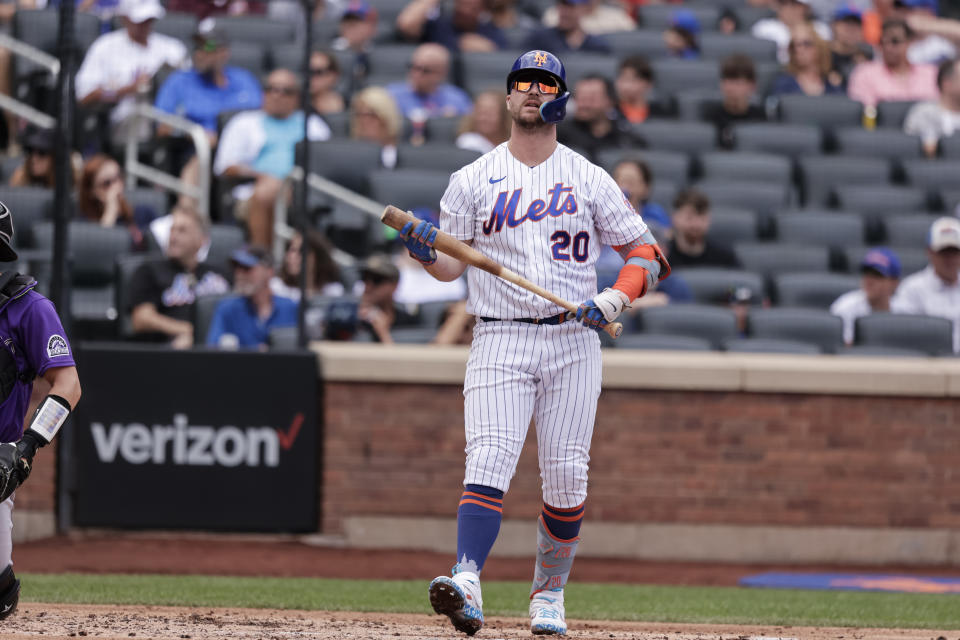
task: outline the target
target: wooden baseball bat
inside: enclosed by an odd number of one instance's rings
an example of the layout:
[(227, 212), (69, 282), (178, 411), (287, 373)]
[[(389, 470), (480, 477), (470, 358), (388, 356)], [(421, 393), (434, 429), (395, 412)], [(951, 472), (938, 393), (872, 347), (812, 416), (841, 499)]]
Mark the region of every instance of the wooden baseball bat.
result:
[[(570, 302), (533, 283), (469, 246), (438, 229), (437, 235), (433, 245), (434, 248), (469, 265), (476, 267), (517, 285), (564, 308), (575, 315), (579, 305)], [(381, 222), (399, 231), (408, 221), (417, 224), (420, 220), (411, 214), (389, 204), (381, 216)], [(619, 337), (622, 332), (622, 324), (618, 322), (611, 322), (604, 327), (605, 332), (613, 338)]]

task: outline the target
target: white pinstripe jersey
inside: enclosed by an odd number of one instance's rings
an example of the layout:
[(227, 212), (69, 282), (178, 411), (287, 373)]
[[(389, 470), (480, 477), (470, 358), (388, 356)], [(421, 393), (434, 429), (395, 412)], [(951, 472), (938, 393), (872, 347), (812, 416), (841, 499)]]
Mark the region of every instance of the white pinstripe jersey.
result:
[[(641, 218), (632, 208), (611, 176), (561, 143), (547, 160), (532, 168), (517, 160), (504, 143), (453, 174), (441, 202), (440, 228), (459, 240), (472, 240), (474, 248), (527, 279), (565, 299), (577, 304), (597, 294), (595, 264), (602, 244), (620, 246), (639, 238), (647, 229)], [(564, 311), (560, 307), (528, 291), (479, 269), (471, 268), (468, 275), (469, 289), (467, 311), (475, 315), (500, 318), (548, 317)]]

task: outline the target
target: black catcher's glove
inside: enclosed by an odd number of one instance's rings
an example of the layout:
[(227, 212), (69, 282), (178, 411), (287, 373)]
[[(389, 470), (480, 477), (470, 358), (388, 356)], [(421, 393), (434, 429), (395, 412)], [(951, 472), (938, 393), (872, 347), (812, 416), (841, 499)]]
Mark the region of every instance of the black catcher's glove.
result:
[(33, 458), (37, 450), (42, 444), (35, 435), (27, 431), (17, 443), (6, 443), (0, 444), (0, 501), (6, 500), (29, 476), (33, 462)]

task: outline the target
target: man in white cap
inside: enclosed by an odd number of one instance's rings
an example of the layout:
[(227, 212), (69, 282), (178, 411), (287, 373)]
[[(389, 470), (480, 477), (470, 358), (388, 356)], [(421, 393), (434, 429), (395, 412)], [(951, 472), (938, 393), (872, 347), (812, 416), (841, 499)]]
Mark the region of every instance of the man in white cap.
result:
[(120, 0), (117, 13), (122, 17), (123, 28), (100, 36), (90, 47), (76, 75), (76, 94), (81, 105), (112, 107), (110, 114), (114, 143), (125, 142), (125, 131), (120, 127), (124, 118), (130, 114), (138, 94), (148, 101), (153, 78), (157, 71), (166, 66), (177, 68), (183, 66), (189, 59), (186, 47), (178, 39), (152, 32), (154, 21), (166, 15), (159, 0)]
[(897, 307), (898, 312), (922, 314), (947, 318), (954, 323), (953, 344), (954, 352), (960, 351), (960, 219), (949, 217), (941, 217), (934, 221), (930, 229), (927, 252), (929, 263), (925, 269), (904, 279), (899, 287), (891, 305)]

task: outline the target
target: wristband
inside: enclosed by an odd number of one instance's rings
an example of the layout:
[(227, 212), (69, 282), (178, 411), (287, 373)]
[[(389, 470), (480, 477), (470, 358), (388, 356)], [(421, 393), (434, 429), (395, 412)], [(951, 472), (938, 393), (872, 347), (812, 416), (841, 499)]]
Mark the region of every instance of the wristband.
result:
[(51, 442), (70, 414), (71, 408), (68, 401), (58, 395), (48, 394), (36, 410), (27, 431), (36, 435), (41, 441), (41, 446)]

